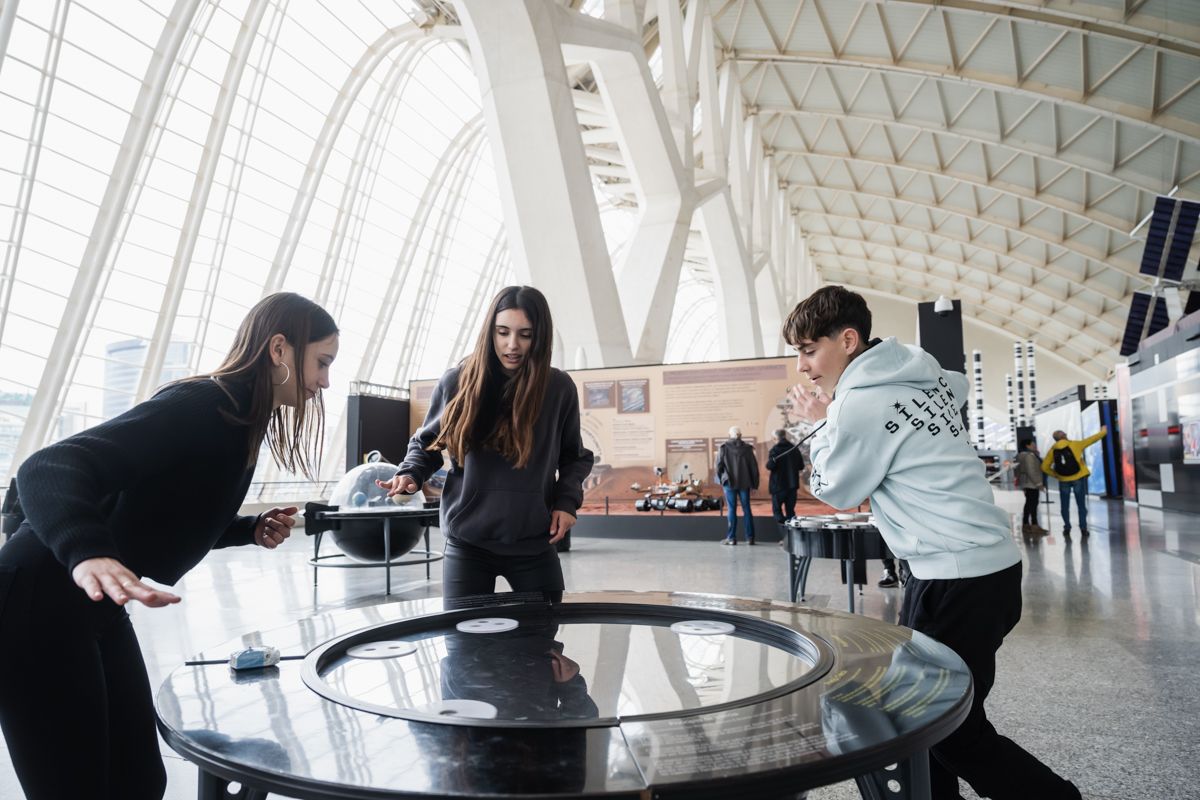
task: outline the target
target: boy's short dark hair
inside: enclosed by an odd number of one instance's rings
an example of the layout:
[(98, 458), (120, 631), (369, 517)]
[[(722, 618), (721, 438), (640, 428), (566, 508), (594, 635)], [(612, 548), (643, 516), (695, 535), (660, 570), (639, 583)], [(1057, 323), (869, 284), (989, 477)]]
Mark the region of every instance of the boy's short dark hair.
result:
[(1025, 438), (1020, 441), (1020, 448), (1025, 449), (1030, 446), (1034, 444), (1034, 440), (1031, 438)]
[(788, 345), (797, 346), (803, 341), (814, 341), (821, 337), (832, 337), (847, 328), (855, 328), (864, 343), (870, 339), (872, 316), (863, 296), (837, 285), (820, 288), (798, 304), (789, 315), (781, 332)]

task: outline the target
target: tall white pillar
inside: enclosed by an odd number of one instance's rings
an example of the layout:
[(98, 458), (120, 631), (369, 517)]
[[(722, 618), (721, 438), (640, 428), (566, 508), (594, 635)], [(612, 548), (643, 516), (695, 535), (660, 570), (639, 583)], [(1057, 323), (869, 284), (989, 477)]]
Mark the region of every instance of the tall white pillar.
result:
[(631, 350), (592, 186), (556, 24), (559, 9), (538, 0), (458, 0), (455, 5), (462, 19), (480, 89), (514, 269), (521, 280), (538, 287), (548, 296), (566, 351), (571, 355), (582, 349), (590, 366), (629, 363)]

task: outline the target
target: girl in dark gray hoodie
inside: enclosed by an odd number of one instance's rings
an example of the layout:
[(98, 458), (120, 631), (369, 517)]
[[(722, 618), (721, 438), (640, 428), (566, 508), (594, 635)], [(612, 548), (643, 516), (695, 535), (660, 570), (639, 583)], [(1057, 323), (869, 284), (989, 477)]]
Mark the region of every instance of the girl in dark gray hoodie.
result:
[(567, 373), (550, 367), (553, 331), (549, 307), (540, 290), (525, 286), (510, 286), (500, 291), (491, 304), (472, 353), (458, 366), (445, 373), (434, 390), (424, 423), (411, 439), (405, 460), (392, 480), (379, 484), (392, 495), (414, 492), (443, 465), (443, 450), (450, 456), (450, 466), (441, 498), (440, 525), (446, 540), (442, 590), (446, 599), (493, 593), (497, 576), (503, 576), (515, 592), (542, 592), (552, 603), (560, 600), (565, 585), (555, 545), (572, 528), (583, 497), (582, 483), (592, 469), (593, 454), (581, 444), (578, 393)]

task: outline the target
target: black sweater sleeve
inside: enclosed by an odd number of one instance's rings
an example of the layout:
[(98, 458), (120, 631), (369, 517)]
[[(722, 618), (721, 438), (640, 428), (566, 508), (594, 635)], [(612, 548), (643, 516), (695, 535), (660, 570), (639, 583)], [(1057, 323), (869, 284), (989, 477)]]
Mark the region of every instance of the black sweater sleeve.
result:
[[(100, 557), (123, 559), (112, 529), (114, 509), (122, 503), (122, 491), (151, 483), (162, 487), (154, 502), (165, 532), (176, 524), (170, 514), (187, 515), (194, 506), (217, 499), (203, 496), (207, 488), (183, 479), (172, 483), (171, 477), (185, 460), (191, 465), (227, 461), (231, 435), (245, 437), (244, 429), (236, 429), (219, 414), (220, 388), (198, 382), (171, 387), (117, 417), (36, 452), (23, 463), (18, 474), (22, 503), (31, 529), (69, 571), (83, 560)], [(245, 520), (250, 518), (234, 518), (221, 536), (228, 544), (243, 543), (250, 539)], [(213, 476), (214, 480), (229, 483), (228, 476)]]
[(594, 454), (583, 445), (580, 427), (580, 417), (578, 393), (574, 383), (565, 373), (560, 373), (566, 386), (563, 402), (561, 437), (557, 467), (558, 477), (555, 485), (553, 509), (576, 515), (583, 501), (583, 482), (592, 471), (594, 464)]
[(456, 391), (459, 369), (455, 368), (445, 373), (433, 390), (430, 405), (423, 423), (411, 438), (404, 461), (397, 469), (397, 475), (409, 475), (418, 483), (418, 488), (443, 466), (445, 460), (441, 451), (430, 451), (426, 449), (439, 437), (441, 426), (441, 418), (447, 403)]

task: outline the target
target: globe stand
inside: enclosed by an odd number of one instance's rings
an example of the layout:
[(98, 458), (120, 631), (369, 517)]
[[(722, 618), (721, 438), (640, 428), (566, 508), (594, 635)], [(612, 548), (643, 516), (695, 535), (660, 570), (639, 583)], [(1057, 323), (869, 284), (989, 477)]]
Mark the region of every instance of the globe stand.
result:
[[(314, 554), (308, 563), (314, 567), (314, 588), (318, 583), (319, 568), (363, 569), (380, 568), (385, 569), (385, 596), (391, 595), (391, 567), (426, 564), (426, 580), (431, 578), (431, 563), (442, 560), (444, 555), (430, 551), (429, 528), (438, 521), (439, 510), (435, 508), (382, 507), (373, 509), (349, 511), (342, 511), (335, 507), (314, 503), (308, 503), (305, 510), (306, 532), (314, 537)], [(344, 553), (320, 555), (320, 547), (325, 533), (335, 529), (346, 520), (363, 521), (378, 520), (382, 521), (383, 555), (382, 560), (356, 560)], [(411, 549), (397, 555), (417, 554), (420, 558), (393, 560), (391, 544), (392, 538), (391, 524), (394, 519), (403, 519), (408, 522), (423, 525), (424, 550)]]

